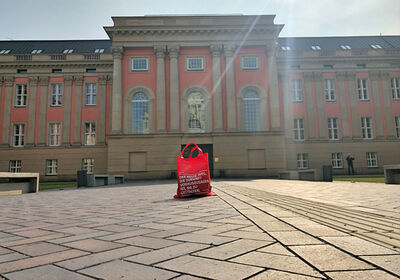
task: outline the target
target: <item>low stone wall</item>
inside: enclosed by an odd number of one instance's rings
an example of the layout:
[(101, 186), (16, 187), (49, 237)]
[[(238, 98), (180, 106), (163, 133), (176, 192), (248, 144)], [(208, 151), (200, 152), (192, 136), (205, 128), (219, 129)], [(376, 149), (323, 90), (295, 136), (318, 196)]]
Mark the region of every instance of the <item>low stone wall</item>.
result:
[(4, 172), (0, 172), (0, 195), (18, 194), (27, 193), (34, 193), (39, 191), (39, 173), (18, 173)]

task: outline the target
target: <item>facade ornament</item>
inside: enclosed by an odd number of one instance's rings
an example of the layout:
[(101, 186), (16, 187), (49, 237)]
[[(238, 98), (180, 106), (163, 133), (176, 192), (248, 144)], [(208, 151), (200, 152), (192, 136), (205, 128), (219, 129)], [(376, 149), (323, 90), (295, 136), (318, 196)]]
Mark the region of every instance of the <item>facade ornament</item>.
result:
[(323, 77), (322, 73), (320, 72), (313, 72), (314, 80), (316, 82), (322, 81)]
[(100, 77), (99, 75), (98, 81), (100, 85), (106, 85), (108, 78), (108, 76), (106, 75), (101, 75)]
[(230, 57), (232, 57), (234, 54), (236, 50), (236, 46), (231, 44), (227, 45), (224, 45), (224, 50), (225, 56)]
[(122, 59), (123, 53), (123, 47), (118, 46), (114, 46), (110, 48), (112, 53), (113, 59)]
[(83, 76), (75, 76), (73, 77), (76, 85), (78, 86), (82, 86), (83, 84)]
[(167, 45), (168, 53), (170, 58), (177, 58), (180, 50), (180, 46), (178, 45), (169, 45), (168, 47)]
[(166, 47), (167, 46), (160, 45), (156, 45), (158, 46), (154, 46), (154, 51), (156, 55), (157, 58), (163, 58), (165, 57)]
[(36, 87), (38, 84), (38, 77), (29, 77), (29, 85), (32, 87)]
[(4, 78), (4, 82), (7, 87), (13, 86), (14, 82), (14, 77), (10, 76), (5, 76)]
[(44, 77), (39, 77), (39, 81), (41, 86), (48, 86), (49, 82), (49, 77), (48, 77), (42, 76)]
[(265, 50), (267, 54), (268, 57), (275, 56), (278, 49), (278, 43), (274, 41), (272, 42), (270, 42), (266, 44)]
[(372, 80), (376, 80), (379, 79), (381, 73), (379, 72), (381, 71), (376, 70), (378, 71), (371, 71), (369, 72), (369, 76)]
[(210, 45), (210, 53), (211, 53), (213, 57), (218, 57), (220, 56), (223, 49), (223, 46), (221, 45)]
[(73, 77), (69, 75), (65, 76), (64, 77), (64, 83), (66, 86), (70, 86), (72, 85)]
[(303, 75), (305, 81), (312, 81), (314, 76), (314, 73), (312, 72), (304, 72)]
[(347, 75), (348, 80), (355, 80), (356, 76), (356, 73), (354, 72), (346, 72), (346, 77)]
[(345, 80), (347, 76), (345, 71), (340, 71), (336, 72), (336, 79), (339, 81), (343, 81)]

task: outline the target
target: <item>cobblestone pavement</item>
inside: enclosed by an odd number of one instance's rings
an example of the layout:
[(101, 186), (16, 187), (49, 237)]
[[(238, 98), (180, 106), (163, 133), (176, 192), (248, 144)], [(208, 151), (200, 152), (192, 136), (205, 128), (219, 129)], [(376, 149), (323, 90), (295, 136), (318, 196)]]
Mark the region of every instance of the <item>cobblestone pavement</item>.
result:
[[(400, 186), (388, 186), (381, 184), (321, 183), (267, 180), (213, 181), (214, 190), (219, 196), (183, 199), (173, 199), (176, 189), (175, 181), (137, 182), (111, 187), (49, 191), (33, 194), (0, 197), (0, 279), (68, 280), (83, 279), (314, 279), (366, 279), (383, 280), (400, 278), (400, 253), (396, 245), (399, 239), (400, 220), (399, 215)], [(344, 216), (353, 222), (352, 227), (358, 226), (354, 221), (367, 225), (366, 229), (348, 230), (336, 224), (327, 225), (326, 220)], [(373, 233), (374, 229), (380, 235), (391, 236), (394, 241), (385, 243), (357, 235), (362, 231)]]

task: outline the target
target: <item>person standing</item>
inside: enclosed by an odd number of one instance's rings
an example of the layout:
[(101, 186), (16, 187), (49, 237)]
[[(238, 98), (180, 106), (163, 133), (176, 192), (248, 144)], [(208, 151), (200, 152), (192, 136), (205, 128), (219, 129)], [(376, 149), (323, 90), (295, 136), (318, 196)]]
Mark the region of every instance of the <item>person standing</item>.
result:
[(353, 162), (355, 158), (351, 156), (351, 154), (349, 153), (346, 158), (347, 163), (348, 167), (348, 175), (354, 175), (354, 171)]

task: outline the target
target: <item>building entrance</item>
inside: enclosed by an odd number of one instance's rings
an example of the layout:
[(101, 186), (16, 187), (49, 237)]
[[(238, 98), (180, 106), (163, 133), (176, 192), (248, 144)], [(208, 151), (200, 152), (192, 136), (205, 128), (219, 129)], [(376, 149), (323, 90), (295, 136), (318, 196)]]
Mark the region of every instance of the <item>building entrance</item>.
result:
[[(199, 147), (203, 152), (204, 153), (208, 153), (208, 158), (210, 173), (210, 177), (213, 178), (213, 145), (211, 144), (197, 144)], [(194, 146), (189, 146), (188, 149), (185, 150), (184, 155), (183, 153), (184, 158), (188, 158), (190, 155), (191, 148)], [(191, 157), (195, 157), (199, 154), (198, 153), (196, 150)], [(187, 145), (185, 144), (186, 145), (181, 145), (181, 151)]]

